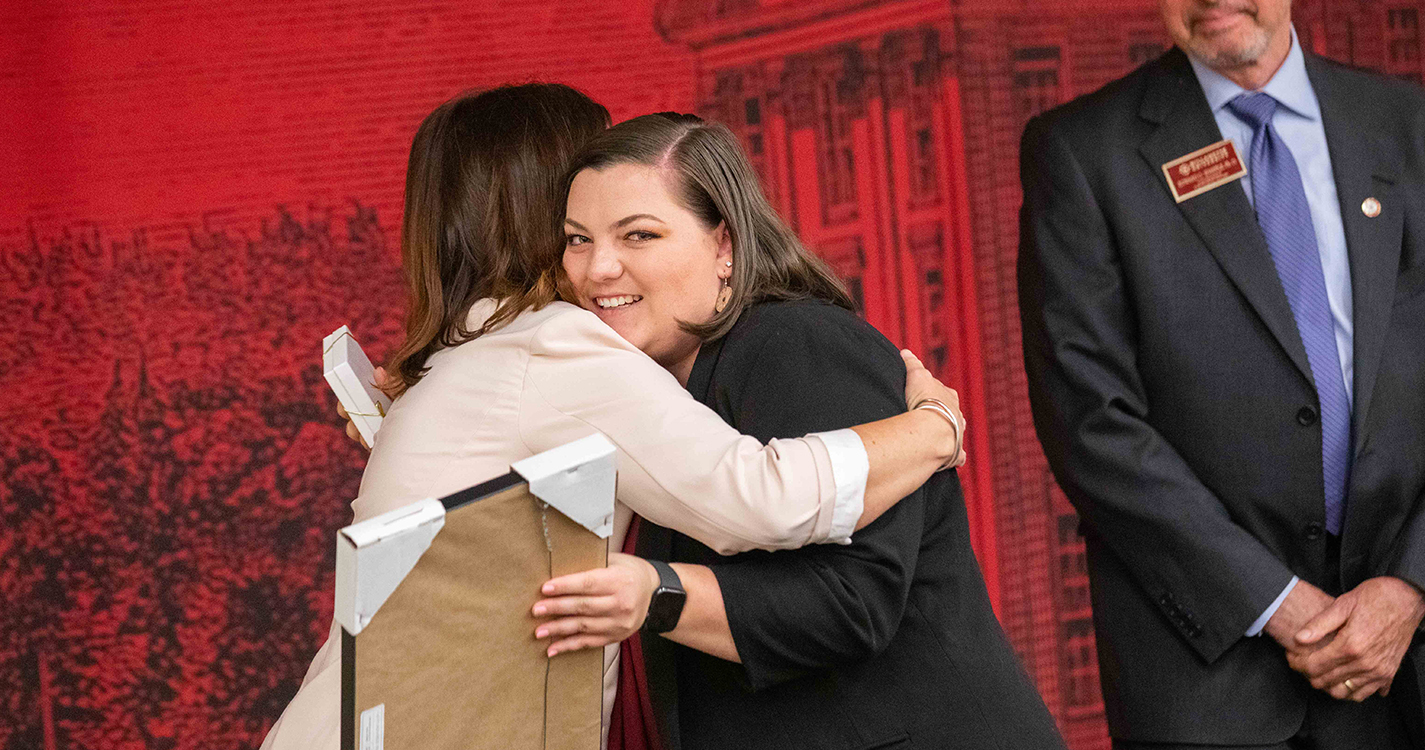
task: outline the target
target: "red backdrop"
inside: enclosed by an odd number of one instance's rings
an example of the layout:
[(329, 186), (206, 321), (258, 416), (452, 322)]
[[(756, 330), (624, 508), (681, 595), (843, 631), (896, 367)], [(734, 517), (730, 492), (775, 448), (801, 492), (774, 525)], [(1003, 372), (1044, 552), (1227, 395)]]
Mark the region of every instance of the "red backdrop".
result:
[[(0, 338), (0, 622), (0, 748), (253, 748), (294, 691), (330, 620), (334, 531), (348, 520), (364, 456), (343, 437), (318, 365), (320, 337), (346, 323), (378, 359), (397, 343), (401, 310), (396, 237), (406, 150), (417, 123), (436, 104), (465, 89), (533, 79), (569, 82), (607, 104), (617, 119), (654, 110), (696, 111), (728, 123), (742, 138), (779, 208), (853, 286), (866, 317), (960, 388), (975, 430), (965, 477), (980, 557), (1005, 627), (1076, 750), (1106, 746), (1077, 520), (1047, 472), (1029, 421), (1019, 350), (1014, 274), (1018, 134), (1029, 115), (1093, 89), (1164, 50), (1153, 0), (757, 0), (521, 1), (485, 3), (196, 0), (7, 4), (0, 18)], [(1299, 0), (1294, 12), (1304, 44), (1323, 54), (1420, 81), (1424, 1)]]

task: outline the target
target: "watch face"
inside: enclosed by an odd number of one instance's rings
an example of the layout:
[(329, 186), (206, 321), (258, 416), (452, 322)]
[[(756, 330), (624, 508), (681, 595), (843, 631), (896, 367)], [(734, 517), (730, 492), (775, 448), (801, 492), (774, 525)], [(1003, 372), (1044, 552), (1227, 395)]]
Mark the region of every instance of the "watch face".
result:
[(686, 593), (682, 590), (660, 587), (653, 594), (645, 624), (645, 629), (652, 633), (662, 633), (670, 631), (676, 627), (686, 600)]

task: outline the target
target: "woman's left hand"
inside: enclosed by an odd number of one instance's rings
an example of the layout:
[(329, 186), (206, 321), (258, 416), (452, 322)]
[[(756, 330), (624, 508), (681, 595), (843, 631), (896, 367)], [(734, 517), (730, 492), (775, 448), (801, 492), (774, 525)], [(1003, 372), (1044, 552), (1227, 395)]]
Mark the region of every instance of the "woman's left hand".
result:
[(934, 398), (942, 402), (955, 415), (953, 420), (957, 451), (949, 462), (941, 469), (958, 468), (967, 462), (965, 435), (968, 425), (960, 406), (958, 393), (942, 383), (932, 375), (914, 353), (907, 349), (901, 349), (900, 353), (907, 371), (906, 387), (905, 392), (907, 404), (912, 407), (928, 398)]
[(552, 579), (543, 585), (541, 592), (546, 598), (535, 603), (532, 612), (537, 617), (552, 618), (536, 626), (535, 637), (552, 640), (546, 654), (551, 657), (559, 653), (604, 646), (622, 641), (641, 628), (647, 613), (652, 594), (659, 582), (657, 571), (644, 559), (620, 553), (611, 553), (608, 566)]

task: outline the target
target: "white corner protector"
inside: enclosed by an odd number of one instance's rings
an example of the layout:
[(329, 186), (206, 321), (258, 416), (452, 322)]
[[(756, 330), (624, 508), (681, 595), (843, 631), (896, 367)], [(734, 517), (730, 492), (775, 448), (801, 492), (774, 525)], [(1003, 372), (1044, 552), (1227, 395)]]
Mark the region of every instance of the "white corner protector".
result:
[(374, 437), (392, 401), (374, 385), (375, 375), (373, 364), (351, 334), (347, 326), (342, 326), (323, 339), (323, 361), (325, 378), (368, 445), (373, 445)]
[(445, 508), (438, 499), (428, 498), (341, 529), (337, 535), (335, 617), (345, 630), (353, 635), (359, 634), (420, 559), (444, 524)]
[(616, 447), (600, 433), (589, 436), (514, 463), (511, 468), (527, 481), (531, 493), (602, 538), (609, 538), (612, 532), (616, 478)]

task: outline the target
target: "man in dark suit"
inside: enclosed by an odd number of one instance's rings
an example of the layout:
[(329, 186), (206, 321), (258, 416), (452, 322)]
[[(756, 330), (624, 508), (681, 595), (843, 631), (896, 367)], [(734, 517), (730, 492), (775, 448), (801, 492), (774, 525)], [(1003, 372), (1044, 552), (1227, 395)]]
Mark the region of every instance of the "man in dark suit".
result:
[[(997, 623), (970, 542), (966, 508), (956, 474), (941, 472), (843, 545), (814, 545), (797, 550), (721, 557), (691, 538), (646, 523), (638, 533), (637, 551), (644, 558), (709, 565), (716, 576), (740, 665), (656, 637), (641, 638), (649, 691), (664, 750), (971, 748), (978, 750), (1062, 750), (1063, 744), (1052, 719)], [(904, 412), (904, 367), (894, 345), (852, 312), (823, 301), (762, 302), (748, 308), (725, 337), (703, 346), (689, 376), (688, 390), (739, 430), (764, 441), (835, 429)]]
[(1303, 52), (1291, 28), (1289, 0), (1162, 0), (1163, 17), (1178, 47), (1118, 82), (1030, 121), (1022, 145), (1020, 296), (1026, 363), (1037, 431), (1056, 476), (1084, 520), (1107, 716), (1116, 747), (1241, 746), (1281, 748), (1405, 748), (1421, 741), (1417, 626), (1425, 612), (1425, 362), (1425, 96), (1418, 88), (1345, 68)]

